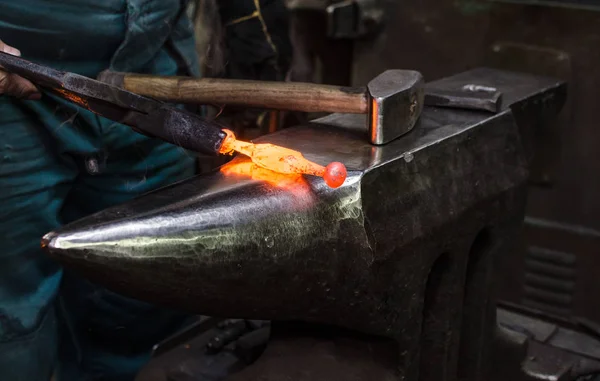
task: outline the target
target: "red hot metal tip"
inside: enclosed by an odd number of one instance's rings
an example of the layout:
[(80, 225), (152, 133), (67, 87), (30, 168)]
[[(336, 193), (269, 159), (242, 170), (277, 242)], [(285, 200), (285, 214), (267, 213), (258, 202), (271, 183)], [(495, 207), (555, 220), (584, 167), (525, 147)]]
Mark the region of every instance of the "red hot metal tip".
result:
[(220, 149), (220, 153), (225, 154), (230, 154), (234, 151), (241, 153), (247, 156), (257, 165), (261, 167), (275, 172), (287, 174), (305, 174), (323, 177), (327, 185), (333, 188), (337, 188), (343, 184), (347, 176), (347, 172), (345, 167), (342, 163), (336, 162), (332, 162), (326, 167), (321, 166), (306, 159), (300, 152), (283, 147), (271, 144), (256, 144), (237, 140), (232, 132), (228, 130), (223, 130), (227, 135), (222, 144)]

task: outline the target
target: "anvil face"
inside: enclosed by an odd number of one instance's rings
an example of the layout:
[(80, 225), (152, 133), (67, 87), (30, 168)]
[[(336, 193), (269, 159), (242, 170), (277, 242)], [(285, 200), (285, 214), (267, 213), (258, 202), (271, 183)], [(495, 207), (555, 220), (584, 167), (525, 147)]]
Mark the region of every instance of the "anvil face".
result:
[(496, 87), (504, 93), (504, 109), (498, 113), (426, 107), (419, 123), (411, 133), (382, 147), (369, 144), (363, 116), (335, 114), (312, 123), (262, 137), (259, 141), (282, 145), (300, 151), (310, 160), (322, 165), (340, 160), (350, 171), (344, 186), (332, 190), (319, 178), (273, 176), (253, 169), (241, 157), (217, 171), (169, 186), (63, 227), (43, 237), (47, 253), (66, 266), (109, 288), (142, 299), (213, 316), (290, 320), (328, 323), (401, 340), (419, 329), (425, 284), (432, 265), (441, 253), (465, 252), (482, 227), (502, 227), (505, 222), (522, 219), (527, 163), (514, 112), (535, 116), (560, 107), (564, 98), (564, 85), (551, 80), (479, 68), (435, 85), (460, 86), (473, 83)]

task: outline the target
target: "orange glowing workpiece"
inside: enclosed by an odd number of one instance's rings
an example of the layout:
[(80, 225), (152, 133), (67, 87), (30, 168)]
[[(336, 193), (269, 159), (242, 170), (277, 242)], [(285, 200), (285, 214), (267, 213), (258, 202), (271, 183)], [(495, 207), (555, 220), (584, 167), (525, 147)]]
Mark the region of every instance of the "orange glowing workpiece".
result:
[(326, 167), (321, 166), (306, 159), (300, 152), (272, 144), (256, 144), (237, 140), (233, 132), (229, 130), (223, 129), (227, 135), (223, 142), (219, 152), (223, 154), (230, 154), (234, 151), (241, 153), (249, 157), (258, 166), (277, 172), (287, 174), (305, 174), (323, 177), (326, 184), (333, 188), (336, 188), (342, 185), (346, 179), (347, 173), (345, 166), (341, 163), (337, 162), (332, 162)]

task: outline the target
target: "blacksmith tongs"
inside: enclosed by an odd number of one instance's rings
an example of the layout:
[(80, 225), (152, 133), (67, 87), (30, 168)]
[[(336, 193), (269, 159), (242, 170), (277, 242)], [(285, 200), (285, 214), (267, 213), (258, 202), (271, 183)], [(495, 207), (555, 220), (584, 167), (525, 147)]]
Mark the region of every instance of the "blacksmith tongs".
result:
[(345, 166), (341, 163), (331, 163), (325, 167), (307, 160), (300, 152), (270, 144), (255, 144), (237, 140), (232, 132), (219, 126), (216, 122), (210, 121), (195, 114), (178, 109), (156, 100), (144, 97), (105, 83), (73, 73), (60, 71), (36, 64), (15, 56), (0, 52), (0, 67), (9, 72), (22, 76), (45, 90), (108, 119), (129, 126), (137, 132), (151, 137), (155, 137), (184, 148), (209, 155), (230, 154), (236, 151), (248, 156), (254, 164), (272, 171), (287, 174), (304, 174), (322, 177), (330, 187), (342, 186), (347, 174)]
[(190, 150), (206, 154), (217, 155), (227, 134), (216, 122), (208, 120), (197, 115), (168, 105), (162, 102), (135, 94), (93, 79), (73, 73), (60, 71), (28, 61), (19, 57), (0, 52), (0, 67), (7, 71), (25, 78), (45, 90), (106, 118), (128, 126), (137, 132), (147, 136), (159, 138), (165, 141)]

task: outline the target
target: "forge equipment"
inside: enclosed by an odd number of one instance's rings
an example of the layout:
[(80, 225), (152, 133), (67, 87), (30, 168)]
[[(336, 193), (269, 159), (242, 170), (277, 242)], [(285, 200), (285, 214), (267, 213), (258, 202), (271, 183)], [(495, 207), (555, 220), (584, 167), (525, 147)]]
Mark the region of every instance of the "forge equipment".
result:
[[(489, 69), (476, 69), (428, 84), (442, 95), (463, 91), (472, 99), (471, 84), (503, 93), (503, 104), (496, 113), (452, 107), (425, 106), (417, 129), (387, 145), (375, 146), (355, 131), (364, 126), (364, 115), (334, 114), (308, 124), (287, 128), (259, 138), (257, 143), (289, 145), (322, 162), (345, 162), (350, 169), (347, 180), (337, 189), (314, 185), (319, 179), (285, 175), (283, 181), (263, 181), (261, 172), (250, 178), (239, 174), (250, 170), (240, 156), (221, 169), (161, 189), (49, 232), (42, 240), (46, 252), (67, 268), (118, 293), (202, 315), (271, 321), (271, 335), (265, 349), (256, 362), (227, 377), (226, 381), (324, 381), (339, 380), (440, 381), (493, 381), (576, 380), (575, 374), (600, 370), (600, 362), (559, 349), (573, 344), (575, 335), (564, 335), (544, 324), (539, 331), (530, 331), (531, 324), (505, 313), (497, 324), (493, 288), (493, 270), (498, 259), (515, 248), (525, 211), (531, 130), (555, 118), (566, 98), (566, 84), (557, 80)], [(544, 341), (553, 336), (556, 348)]]
[(267, 146), (238, 141), (231, 131), (225, 130), (217, 123), (186, 111), (172, 107), (159, 101), (141, 96), (90, 78), (72, 73), (59, 71), (48, 67), (33, 63), (21, 58), (0, 52), (0, 65), (3, 69), (26, 78), (46, 91), (76, 104), (99, 115), (128, 126), (137, 132), (148, 136), (155, 137), (187, 149), (205, 154), (214, 155), (236, 151), (248, 155), (256, 165), (276, 172), (285, 173), (305, 174), (324, 177), (326, 183), (333, 187), (339, 186), (345, 181), (346, 170), (342, 163), (334, 163), (325, 168), (304, 158), (300, 152), (273, 145)]

